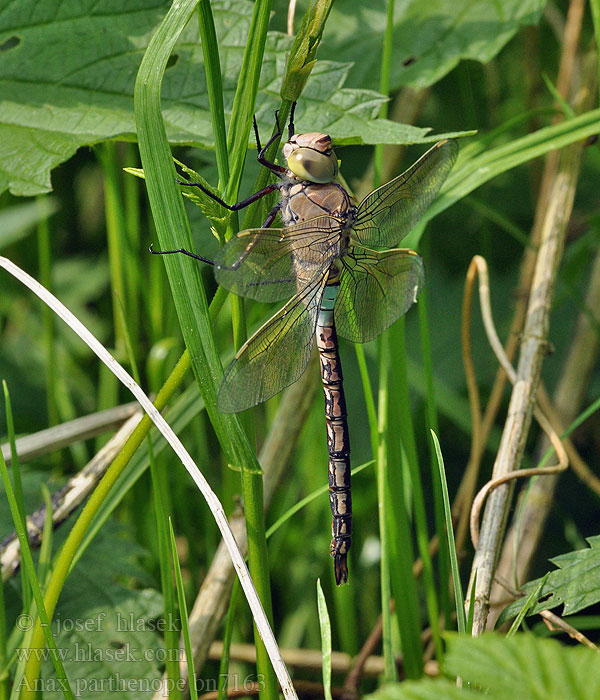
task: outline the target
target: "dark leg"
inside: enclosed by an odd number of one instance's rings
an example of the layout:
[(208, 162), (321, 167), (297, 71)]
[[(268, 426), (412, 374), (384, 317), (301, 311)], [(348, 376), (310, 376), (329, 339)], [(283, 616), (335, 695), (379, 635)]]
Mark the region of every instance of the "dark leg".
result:
[(294, 118), (295, 115), (296, 101), (294, 101), (291, 107), (289, 124), (288, 131), (288, 142), (295, 133)]
[(259, 163), (273, 172), (279, 177), (285, 173), (287, 169), (266, 160), (266, 152), (271, 145), (278, 139), (280, 138), (282, 132), (278, 118), (278, 110), (275, 111), (275, 118), (277, 127), (277, 131), (273, 134), (264, 147), (261, 147), (259, 133), (256, 118), (253, 118), (253, 123), (257, 145), (258, 153), (257, 159)]
[(174, 254), (181, 253), (186, 255), (197, 260), (204, 262), (211, 265), (215, 265), (214, 261), (186, 250), (187, 249), (180, 249), (161, 251), (154, 251), (152, 243), (149, 247), (149, 251), (151, 254), (158, 255)]
[[(197, 187), (204, 193), (229, 211), (238, 211), (250, 205), (262, 197), (279, 188), (279, 183), (275, 183), (267, 186), (249, 197), (235, 204), (231, 205), (227, 204), (224, 200), (210, 191), (203, 184), (176, 179), (177, 183), (183, 186)], [(266, 160), (266, 152), (271, 145), (281, 136), (282, 131), (278, 117), (278, 110), (276, 110), (275, 115), (277, 130), (262, 148), (256, 119), (257, 118), (253, 117), (253, 124), (258, 152), (257, 159), (259, 163), (273, 172), (279, 177), (286, 173), (286, 168)], [(293, 101), (290, 114), (289, 137), (290, 139), (294, 132), (294, 117), (296, 102)], [(270, 225), (275, 217), (273, 216), (268, 225)]]
[(269, 213), (263, 224), (262, 228), (269, 228), (275, 220), (276, 216), (280, 209), (280, 205), (278, 203)]
[(177, 179), (176, 182), (183, 186), (197, 187), (205, 194), (225, 208), (231, 211), (237, 211), (248, 206), (264, 196), (280, 188), (279, 182), (268, 185), (259, 191), (247, 198), (235, 204), (230, 205), (225, 202), (219, 197), (210, 191), (200, 183), (190, 182)]

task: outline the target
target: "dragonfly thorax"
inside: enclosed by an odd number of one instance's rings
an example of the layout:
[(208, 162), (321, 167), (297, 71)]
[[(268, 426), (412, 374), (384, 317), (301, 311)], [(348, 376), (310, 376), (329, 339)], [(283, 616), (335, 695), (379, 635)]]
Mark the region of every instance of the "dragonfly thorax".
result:
[(284, 225), (288, 226), (321, 216), (332, 216), (340, 220), (346, 229), (351, 227), (357, 209), (352, 199), (346, 191), (339, 183), (313, 184), (294, 179), (290, 179), (280, 186), (281, 201), (280, 206), (280, 211)]
[(325, 134), (315, 132), (306, 134), (295, 134), (284, 145), (282, 149), (288, 170), (289, 177), (309, 182), (323, 184), (331, 182), (337, 176), (337, 160), (332, 148), (331, 138)]

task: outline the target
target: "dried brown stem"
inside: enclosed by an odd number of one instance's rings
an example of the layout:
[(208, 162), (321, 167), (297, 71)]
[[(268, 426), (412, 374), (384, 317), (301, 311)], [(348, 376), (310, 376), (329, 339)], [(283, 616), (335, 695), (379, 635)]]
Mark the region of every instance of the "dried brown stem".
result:
[[(323, 658), (321, 650), (287, 648), (280, 651), (287, 666), (291, 668), (318, 671), (322, 670)], [(256, 663), (256, 649), (253, 644), (231, 643), (229, 655), (231, 660), (251, 664)], [(348, 673), (353, 662), (349, 654), (333, 651), (331, 658), (332, 672), (336, 674)], [(363, 665), (364, 676), (376, 677), (384, 671), (384, 661), (382, 656), (369, 655)], [(210, 645), (209, 656), (210, 660), (219, 660), (223, 653), (223, 642), (215, 641)]]
[[(556, 275), (563, 248), (581, 162), (582, 144), (576, 144), (560, 152), (556, 176), (552, 179), (548, 191), (548, 203), (541, 227), (541, 239), (530, 293), (519, 364), (498, 454), (493, 468), (493, 478), (498, 479), (517, 469), (520, 464), (529, 427), (543, 358), (546, 350), (550, 307)], [(471, 586), (476, 572), (476, 587), (469, 595), (474, 597), (474, 611), (473, 634), (478, 636), (485, 629), (494, 570), (505, 525), (511, 491), (509, 484), (504, 484), (495, 489), (487, 502), (483, 520), (479, 545), (476, 551), (471, 574)]]
[[(541, 468), (516, 470), (502, 475), (495, 479), (489, 481), (479, 492), (473, 502), (470, 521), (471, 527), (471, 536), (474, 547), (477, 548), (479, 537), (478, 523), (480, 511), (484, 501), (493, 490), (514, 479), (528, 477), (553, 475), (565, 470), (568, 465), (567, 455), (558, 434), (540, 408), (535, 406), (533, 410), (536, 419), (548, 437), (554, 448), (559, 460), (556, 465)], [(489, 282), (486, 261), (480, 256), (475, 256), (469, 268), (465, 293), (465, 297), (471, 298), (474, 281), (473, 273), (476, 271), (479, 278), (479, 289), (481, 312), (488, 340), (501, 366), (513, 385), (516, 380), (516, 373), (505, 354), (501, 343), (497, 335), (493, 321), (490, 300)], [(463, 341), (463, 347), (465, 351), (465, 367), (472, 367), (472, 361), (470, 357), (470, 344)], [(468, 323), (462, 325), (468, 328)], [(470, 381), (475, 381), (473, 376)], [(470, 304), (466, 307), (470, 310)]]

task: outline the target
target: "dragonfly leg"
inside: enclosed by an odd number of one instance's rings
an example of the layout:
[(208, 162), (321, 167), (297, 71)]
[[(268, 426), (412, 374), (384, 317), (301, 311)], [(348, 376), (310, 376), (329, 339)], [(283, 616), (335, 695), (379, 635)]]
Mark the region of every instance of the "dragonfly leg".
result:
[(235, 204), (230, 205), (213, 193), (200, 183), (190, 182), (177, 179), (176, 182), (181, 185), (185, 186), (196, 187), (222, 206), (230, 211), (238, 211), (248, 206), (264, 196), (280, 188), (279, 182), (268, 185), (247, 198)]
[(288, 142), (295, 133), (294, 118), (295, 115), (296, 101), (294, 101), (291, 106), (290, 116), (288, 130)]
[(280, 209), (280, 204), (278, 203), (269, 213), (263, 224), (262, 228), (269, 228), (274, 221)]
[(196, 254), (189, 251), (185, 249), (164, 250), (158, 251), (153, 249), (153, 243), (149, 247), (149, 251), (151, 254), (158, 255), (176, 254), (179, 253), (184, 254), (190, 257), (201, 261), (211, 265), (215, 265), (215, 262), (212, 260)]
[(279, 110), (275, 110), (275, 117), (277, 128), (276, 132), (272, 135), (265, 145), (261, 147), (260, 139), (256, 117), (253, 117), (253, 124), (258, 151), (257, 160), (259, 163), (273, 172), (280, 178), (287, 170), (283, 167), (271, 162), (266, 159), (266, 153), (269, 148), (275, 141), (281, 137), (282, 131), (279, 123), (278, 114)]

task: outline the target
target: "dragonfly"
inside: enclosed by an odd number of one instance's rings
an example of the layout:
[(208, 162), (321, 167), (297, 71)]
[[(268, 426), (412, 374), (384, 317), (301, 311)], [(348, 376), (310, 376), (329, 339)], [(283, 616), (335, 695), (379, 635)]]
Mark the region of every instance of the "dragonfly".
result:
[[(329, 498), (332, 515), (332, 536), (330, 552), (334, 560), (335, 581), (339, 585), (348, 581), (347, 555), (351, 544), (352, 517), (349, 431), (337, 335), (351, 342), (366, 343), (382, 333), (414, 304), (425, 279), (422, 259), (414, 250), (393, 248), (408, 234), (429, 207), (452, 168), (458, 153), (457, 141), (449, 139), (438, 142), (403, 173), (371, 192), (358, 205), (337, 179), (338, 165), (330, 136), (317, 132), (296, 134), (294, 123), (295, 102), (291, 109), (287, 141), (282, 148), (286, 167), (266, 160), (267, 148), (283, 134), (276, 111), (277, 130), (262, 148), (255, 118), (254, 125), (259, 163), (275, 174), (278, 180), (236, 204), (228, 204), (201, 184), (178, 180), (179, 184), (198, 188), (231, 212), (241, 209), (276, 190), (280, 198), (261, 227), (244, 230), (228, 240), (213, 261), (184, 249), (151, 252), (159, 254), (182, 253), (213, 265), (216, 281), (234, 294), (263, 302), (289, 300), (243, 344), (226, 370), (218, 393), (217, 408), (226, 413), (242, 411), (267, 400), (300, 378), (308, 363), (315, 339), (320, 358), (327, 435)], [(271, 227), (279, 213), (284, 227)]]

